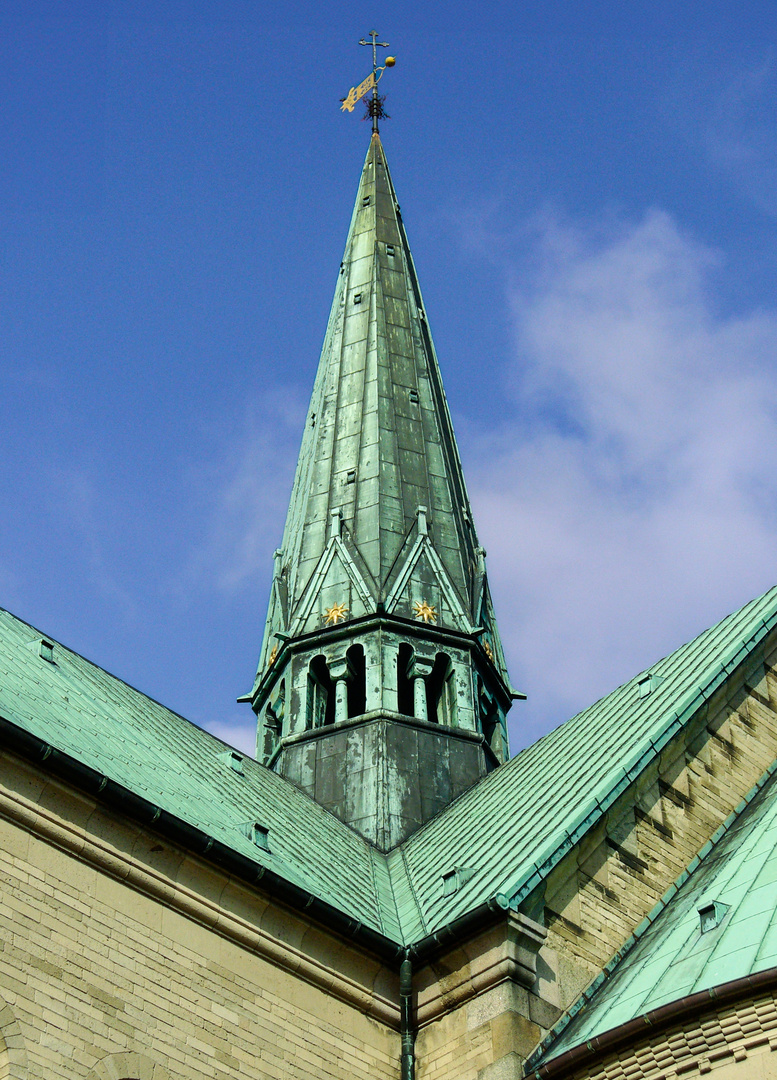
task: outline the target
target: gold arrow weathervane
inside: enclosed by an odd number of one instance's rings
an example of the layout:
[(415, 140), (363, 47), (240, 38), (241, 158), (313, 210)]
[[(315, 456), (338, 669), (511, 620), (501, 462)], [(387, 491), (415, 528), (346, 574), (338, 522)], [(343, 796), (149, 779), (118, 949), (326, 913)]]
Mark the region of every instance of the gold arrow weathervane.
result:
[(357, 86), (350, 89), (347, 96), (342, 99), (341, 111), (353, 112), (354, 106), (372, 90), (372, 97), (367, 103), (367, 117), (372, 118), (373, 132), (377, 133), (379, 119), (388, 117), (383, 107), (383, 98), (378, 96), (377, 84), (387, 68), (393, 67), (396, 61), (393, 56), (387, 56), (383, 67), (377, 67), (377, 47), (388, 48), (390, 43), (377, 41), (378, 32), (374, 30), (369, 32), (370, 42), (364, 38), (360, 40), (359, 44), (365, 46), (372, 45), (373, 61), (373, 72)]

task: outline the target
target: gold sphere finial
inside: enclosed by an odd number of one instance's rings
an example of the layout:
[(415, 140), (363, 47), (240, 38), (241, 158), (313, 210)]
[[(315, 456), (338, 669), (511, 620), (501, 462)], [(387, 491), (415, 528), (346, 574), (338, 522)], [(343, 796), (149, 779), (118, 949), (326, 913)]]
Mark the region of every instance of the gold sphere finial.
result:
[(396, 58), (393, 56), (389, 56), (385, 58), (385, 66), (390, 68), (394, 66), (396, 62)]

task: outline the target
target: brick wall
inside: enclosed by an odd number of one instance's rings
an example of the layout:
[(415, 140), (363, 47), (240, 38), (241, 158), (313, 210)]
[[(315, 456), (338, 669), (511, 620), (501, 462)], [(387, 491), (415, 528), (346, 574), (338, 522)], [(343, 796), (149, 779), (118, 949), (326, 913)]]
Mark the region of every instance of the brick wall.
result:
[(552, 978), (539, 984), (540, 992), (565, 1008), (600, 970), (761, 776), (777, 755), (777, 677), (773, 642), (771, 653), (753, 657), (749, 666), (735, 675), (617, 801), (600, 825), (579, 843), (548, 877), (542, 901), (532, 897), (528, 909), (543, 908), (548, 937), (544, 953)]
[(623, 1047), (619, 1050), (602, 1056), (569, 1073), (567, 1080), (658, 1080), (678, 1076), (690, 1079), (711, 1074), (711, 1080), (773, 1080), (777, 1075), (777, 1003), (771, 992), (724, 1008), (718, 1008), (684, 1020), (683, 1025), (670, 1026), (660, 1034)]
[[(317, 965), (331, 964), (332, 982), (344, 969), (368, 1002), (371, 987), (357, 985), (356, 973), (373, 970), (337, 940), (296, 921), (292, 912), (273, 911), (267, 900), (164, 848), (164, 842), (93, 810), (90, 817), (104, 847), (113, 831), (113, 873), (107, 873), (7, 818), (0, 819), (0, 999), (0, 1035), (21, 1041), (28, 1072), (12, 1072), (0, 1049), (0, 1079), (24, 1075), (26, 1080), (113, 1080), (128, 1073), (116, 1069), (136, 1068), (138, 1080), (165, 1080), (166, 1076), (191, 1080), (286, 1080), (290, 1078), (395, 1080), (399, 1070), (399, 1039), (395, 1031), (358, 1008), (274, 964), (214, 925), (209, 927), (177, 910), (176, 891), (185, 877), (188, 892), (196, 895), (198, 880), (206, 900), (218, 896), (228, 918), (230, 906), (248, 923), (254, 903), (257, 927), (274, 917), (282, 948), (315, 940)], [(122, 865), (132, 835), (136, 853), (144, 846), (179, 869), (169, 877), (169, 903), (128, 885)], [(68, 798), (82, 817), (87, 805), (48, 784), (38, 803), (66, 805)]]

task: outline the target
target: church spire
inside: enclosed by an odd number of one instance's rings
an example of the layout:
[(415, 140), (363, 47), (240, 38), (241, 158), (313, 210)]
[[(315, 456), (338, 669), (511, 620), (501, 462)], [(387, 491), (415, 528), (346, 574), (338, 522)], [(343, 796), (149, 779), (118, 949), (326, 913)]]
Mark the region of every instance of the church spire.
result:
[[(379, 134), (374, 130), (363, 169), (308, 414), (281, 548), (277, 554), (263, 648), (251, 702), (259, 718), (258, 756), (289, 776), (383, 847), (392, 846), (507, 755), (505, 716), (510, 704), (509, 684), (486, 578), (483, 551), (478, 542), (442, 382), (408, 242)], [(419, 732), (448, 763), (433, 790), (419, 792), (409, 817), (394, 803), (396, 791), (378, 789), (350, 793), (328, 778), (329, 799), (316, 792), (315, 777), (303, 776), (314, 747), (344, 728), (372, 726), (388, 725), (395, 750), (381, 757), (383, 765), (403, 771), (413, 757), (418, 770)], [(458, 754), (457, 779), (452, 784), (449, 765)]]

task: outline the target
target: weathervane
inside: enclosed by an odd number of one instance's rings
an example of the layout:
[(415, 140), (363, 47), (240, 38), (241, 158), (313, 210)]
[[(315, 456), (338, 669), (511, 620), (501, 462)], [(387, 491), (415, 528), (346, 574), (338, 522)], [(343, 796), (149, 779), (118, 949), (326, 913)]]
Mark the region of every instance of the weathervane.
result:
[(377, 84), (387, 68), (393, 67), (396, 62), (394, 56), (386, 56), (385, 65), (379, 68), (377, 62), (377, 47), (388, 48), (390, 43), (377, 41), (377, 31), (373, 30), (367, 35), (372, 41), (362, 38), (358, 44), (365, 46), (372, 45), (373, 63), (372, 73), (357, 86), (351, 88), (347, 96), (342, 99), (341, 111), (353, 111), (355, 105), (372, 90), (372, 96), (367, 103), (367, 113), (364, 119), (371, 118), (373, 133), (378, 133), (378, 121), (382, 118), (389, 118), (383, 106), (384, 98), (378, 95)]

